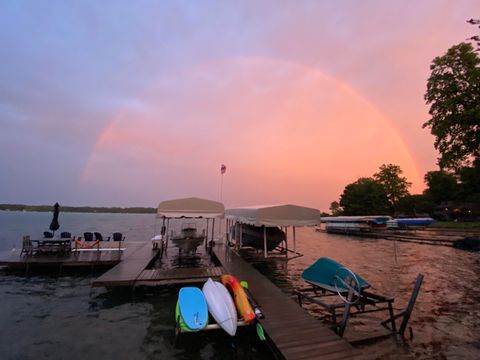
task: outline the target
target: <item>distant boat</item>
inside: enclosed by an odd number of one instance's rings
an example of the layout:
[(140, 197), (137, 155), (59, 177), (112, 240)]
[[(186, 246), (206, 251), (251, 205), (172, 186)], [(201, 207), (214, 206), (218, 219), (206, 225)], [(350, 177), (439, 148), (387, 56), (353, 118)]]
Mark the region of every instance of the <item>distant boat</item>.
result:
[[(242, 244), (244, 246), (249, 246), (258, 249), (264, 249), (264, 227), (260, 226), (256, 226), (247, 224), (241, 224)], [(277, 227), (266, 227), (267, 247), (267, 251), (271, 251), (275, 249), (280, 243), (286, 239), (286, 236), (284, 231)], [(233, 235), (235, 238), (235, 227), (233, 227)]]
[(179, 248), (180, 251), (187, 252), (191, 252), (195, 251), (197, 247), (203, 243), (205, 239), (205, 234), (204, 230), (201, 234), (198, 234), (197, 229), (195, 223), (184, 223), (182, 225), (181, 234), (177, 236), (172, 236), (171, 240), (174, 245)]
[(434, 222), (434, 219), (427, 217), (422, 218), (402, 218), (394, 219), (387, 221), (387, 229), (417, 229), (426, 227), (430, 225)]
[(322, 222), (326, 223), (325, 227), (326, 231), (330, 233), (355, 233), (368, 232), (382, 230), (386, 229), (387, 225), (387, 221), (391, 220), (391, 216), (378, 215), (380, 216), (350, 216), (328, 217), (322, 218)]

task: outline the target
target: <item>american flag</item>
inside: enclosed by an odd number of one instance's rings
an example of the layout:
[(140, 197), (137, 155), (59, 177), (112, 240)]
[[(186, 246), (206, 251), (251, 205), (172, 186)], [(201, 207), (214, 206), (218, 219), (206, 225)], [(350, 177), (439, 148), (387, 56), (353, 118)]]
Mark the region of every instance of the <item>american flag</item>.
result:
[(223, 164), (221, 164), (221, 168), (220, 168), (222, 176), (226, 171), (226, 166)]

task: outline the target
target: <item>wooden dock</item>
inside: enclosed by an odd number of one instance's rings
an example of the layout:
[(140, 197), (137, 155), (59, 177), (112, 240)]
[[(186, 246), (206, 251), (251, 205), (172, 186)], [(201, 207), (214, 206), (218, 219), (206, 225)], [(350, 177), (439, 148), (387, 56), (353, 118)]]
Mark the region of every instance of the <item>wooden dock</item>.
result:
[(265, 330), (270, 347), (279, 358), (292, 359), (316, 359), (320, 358), (328, 360), (354, 358), (360, 354), (358, 350), (354, 349), (346, 340), (342, 339), (325, 325), (314, 318), (264, 276), (255, 269), (230, 248), (224, 245), (217, 245), (213, 250), (213, 254), (221, 264), (220, 266), (189, 268), (161, 269), (150, 269), (149, 265), (158, 257), (158, 250), (153, 250), (150, 242), (145, 242), (120, 263), (93, 282), (92, 286), (103, 286), (107, 287), (144, 285), (148, 286), (189, 283), (202, 283), (210, 277), (216, 278), (225, 273), (232, 273), (240, 280), (245, 280), (249, 282), (251, 290), (265, 317), (259, 321)]
[(21, 249), (0, 253), (0, 266), (5, 266), (11, 269), (24, 269), (28, 270), (42, 268), (60, 268), (67, 267), (71, 268), (100, 267), (111, 267), (121, 262), (123, 258), (138, 247), (138, 243), (127, 243), (127, 248), (122, 241), (122, 250), (118, 250), (119, 246), (118, 243), (108, 242), (103, 242), (99, 251), (95, 248), (77, 251), (73, 250), (64, 254), (39, 254), (29, 255), (21, 254)]
[(159, 269), (144, 269), (135, 282), (136, 286), (142, 285), (147, 286), (168, 285), (171, 284), (194, 283), (203, 283), (207, 281), (209, 277), (217, 279), (226, 272), (223, 267), (210, 267), (206, 268), (183, 268), (163, 270)]
[(303, 309), (286, 294), (284, 293), (268, 279), (249, 264), (230, 248), (224, 245), (217, 245), (214, 249), (214, 254), (228, 272), (234, 275), (240, 280), (248, 281), (250, 289), (259, 305), (264, 316), (260, 321), (266, 332), (270, 343), (278, 356), (288, 359), (339, 359), (354, 358), (360, 355), (359, 351), (353, 348), (346, 340), (342, 339), (325, 325), (314, 318)]
[(316, 229), (316, 231), (336, 235), (344, 235), (385, 240), (393, 240), (401, 242), (406, 242), (429, 245), (446, 246), (453, 246), (454, 242), (461, 239), (462, 237), (458, 235), (450, 236), (444, 236), (436, 234), (419, 234), (421, 230), (415, 231), (402, 231), (400, 230), (394, 231), (343, 231), (339, 230), (334, 232), (328, 232), (324, 229)]
[(187, 283), (203, 283), (210, 277), (217, 279), (226, 271), (221, 267), (199, 267), (185, 268), (163, 269), (152, 269), (148, 267), (159, 255), (159, 250), (153, 250), (151, 242), (146, 242), (131, 254), (123, 259), (123, 261), (95, 280), (91, 285), (95, 287), (142, 286), (152, 286)]
[(138, 278), (146, 267), (154, 260), (158, 253), (158, 250), (152, 249), (152, 244), (149, 242), (143, 242), (124, 258), (123, 261), (95, 280), (92, 284), (92, 286), (103, 286), (107, 287), (120, 286), (133, 286)]

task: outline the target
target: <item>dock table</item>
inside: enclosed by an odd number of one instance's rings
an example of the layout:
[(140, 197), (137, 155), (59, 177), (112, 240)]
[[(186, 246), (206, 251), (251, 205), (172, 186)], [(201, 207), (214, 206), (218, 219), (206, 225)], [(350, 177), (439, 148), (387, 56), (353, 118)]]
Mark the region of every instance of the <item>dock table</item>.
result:
[(69, 239), (52, 239), (30, 240), (37, 245), (35, 249), (37, 253), (47, 253), (59, 255), (63, 255), (69, 253), (71, 250), (71, 245), (72, 239), (68, 238)]

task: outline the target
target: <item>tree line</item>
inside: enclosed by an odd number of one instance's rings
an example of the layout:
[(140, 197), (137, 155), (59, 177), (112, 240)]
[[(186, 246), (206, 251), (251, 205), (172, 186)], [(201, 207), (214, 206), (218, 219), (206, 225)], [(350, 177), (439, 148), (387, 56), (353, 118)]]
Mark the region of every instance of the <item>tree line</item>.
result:
[[(69, 206), (61, 206), (61, 212), (70, 212), (93, 213), (130, 213), (135, 214), (152, 213), (156, 213), (156, 209), (148, 207), (95, 207), (83, 206), (79, 207)], [(0, 210), (7, 211), (28, 211), (45, 212), (49, 212), (53, 210), (53, 205), (35, 205), (13, 204), (0, 204)]]
[[(431, 74), (427, 82), (427, 87), (424, 98), (429, 108), (430, 119), (421, 126), (430, 130), (435, 139), (434, 146), (439, 152), (438, 163), (438, 170), (426, 172), (424, 178), (427, 188), (422, 194), (410, 194), (408, 190), (411, 184), (402, 174), (402, 170), (398, 165), (390, 164), (381, 165), (378, 172), (371, 177), (364, 177), (346, 186), (339, 200), (331, 203), (330, 210), (332, 215), (365, 215), (384, 214), (414, 216), (428, 215), (441, 219), (480, 219), (480, 58), (477, 53), (480, 49), (479, 35), (469, 38), (477, 44), (476, 50), (471, 43), (463, 42), (453, 46), (443, 55), (436, 57), (430, 66)], [(480, 24), (480, 20), (470, 19), (469, 23), (476, 25)]]

